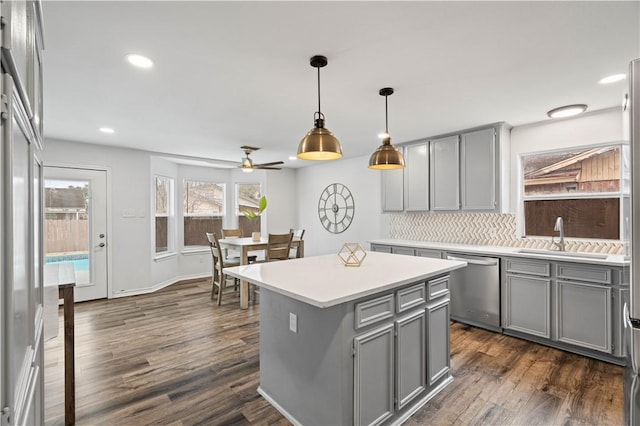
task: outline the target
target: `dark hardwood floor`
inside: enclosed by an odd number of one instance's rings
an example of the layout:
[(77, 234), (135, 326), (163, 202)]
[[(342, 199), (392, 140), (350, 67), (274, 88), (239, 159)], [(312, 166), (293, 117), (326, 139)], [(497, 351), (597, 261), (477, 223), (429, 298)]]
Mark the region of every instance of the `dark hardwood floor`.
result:
[[(239, 310), (237, 295), (225, 294), (220, 308), (210, 300), (210, 281), (177, 284), (149, 295), (76, 304), (76, 425), (165, 425), (290, 424), (256, 392), (259, 383), (258, 330), (259, 305), (252, 306), (246, 311)], [(514, 338), (454, 323), (451, 332), (452, 367), (455, 381), (407, 421), (408, 425), (486, 424), (491, 425), (558, 425), (573, 424), (614, 425), (623, 424), (622, 368)], [(63, 337), (61, 332), (58, 337), (45, 343), (45, 416), (47, 425), (64, 425)]]

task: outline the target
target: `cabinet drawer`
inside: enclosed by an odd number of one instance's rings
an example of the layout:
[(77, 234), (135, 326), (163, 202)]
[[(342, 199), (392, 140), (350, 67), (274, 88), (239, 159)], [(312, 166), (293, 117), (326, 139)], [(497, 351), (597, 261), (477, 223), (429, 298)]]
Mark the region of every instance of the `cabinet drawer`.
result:
[(416, 251), (412, 248), (402, 247), (392, 247), (391, 250), (392, 253), (397, 254), (407, 255), (414, 256)]
[(426, 249), (415, 249), (415, 256), (434, 258), (440, 259), (442, 258), (440, 250)]
[(588, 266), (580, 264), (558, 264), (556, 273), (558, 278), (573, 280), (583, 281), (607, 284), (611, 284), (612, 280), (612, 272), (610, 268)]
[(505, 259), (505, 268), (507, 272), (512, 273), (534, 275), (538, 276), (549, 277), (551, 272), (550, 263), (543, 261), (538, 261), (523, 259)]
[(393, 317), (394, 313), (394, 297), (392, 293), (387, 295), (363, 302), (356, 303), (355, 308), (355, 328), (358, 329)]
[(420, 284), (416, 285), (396, 291), (396, 296), (397, 312), (400, 313), (421, 305), (426, 302), (426, 298), (425, 283)]
[(428, 291), (428, 296), (429, 300), (433, 300), (449, 293), (449, 276), (445, 276), (434, 280), (432, 280), (427, 283)]
[(371, 244), (371, 251), (375, 252), (379, 252), (390, 253), (392, 252), (391, 247), (391, 246), (376, 244)]

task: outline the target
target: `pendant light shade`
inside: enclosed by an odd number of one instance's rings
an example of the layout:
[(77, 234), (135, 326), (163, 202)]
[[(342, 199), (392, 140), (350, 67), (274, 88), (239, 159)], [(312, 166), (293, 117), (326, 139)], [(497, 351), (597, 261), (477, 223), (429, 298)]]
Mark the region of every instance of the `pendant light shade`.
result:
[(392, 88), (384, 88), (379, 91), (380, 95), (385, 97), (385, 132), (383, 136), (383, 143), (371, 156), (369, 162), (369, 169), (387, 170), (404, 168), (405, 164), (403, 156), (391, 143), (391, 138), (388, 129), (388, 110), (387, 97), (395, 92)]
[(335, 137), (332, 132), (324, 127), (324, 116), (321, 111), (320, 104), (320, 69), (328, 64), (327, 58), (323, 56), (313, 56), (310, 61), (310, 65), (318, 70), (318, 110), (314, 115), (314, 127), (302, 139), (299, 144), (297, 155), (298, 158), (308, 160), (332, 160), (342, 158), (342, 151), (340, 143)]

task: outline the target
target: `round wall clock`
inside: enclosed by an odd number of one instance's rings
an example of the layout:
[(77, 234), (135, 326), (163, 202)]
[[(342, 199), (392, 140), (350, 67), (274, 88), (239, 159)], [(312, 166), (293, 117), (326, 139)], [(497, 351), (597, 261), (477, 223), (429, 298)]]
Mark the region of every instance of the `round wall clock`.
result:
[(354, 199), (350, 191), (345, 185), (338, 183), (334, 183), (327, 186), (323, 191), (320, 196), (318, 204), (318, 213), (320, 221), (324, 228), (328, 231), (336, 234), (344, 232), (350, 225), (353, 219), (355, 212), (355, 206)]

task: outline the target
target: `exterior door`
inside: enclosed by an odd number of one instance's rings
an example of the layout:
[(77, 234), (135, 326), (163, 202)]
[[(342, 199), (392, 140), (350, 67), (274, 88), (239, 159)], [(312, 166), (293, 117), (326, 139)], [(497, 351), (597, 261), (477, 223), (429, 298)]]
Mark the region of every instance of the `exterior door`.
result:
[(46, 166), (44, 173), (44, 217), (45, 263), (73, 262), (76, 278), (75, 301), (78, 302), (108, 297), (107, 285), (108, 239), (107, 234), (106, 171), (100, 170)]

